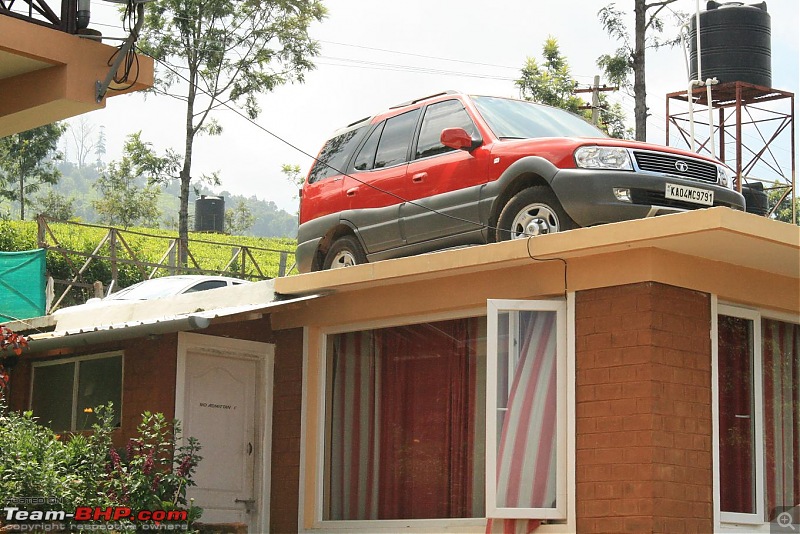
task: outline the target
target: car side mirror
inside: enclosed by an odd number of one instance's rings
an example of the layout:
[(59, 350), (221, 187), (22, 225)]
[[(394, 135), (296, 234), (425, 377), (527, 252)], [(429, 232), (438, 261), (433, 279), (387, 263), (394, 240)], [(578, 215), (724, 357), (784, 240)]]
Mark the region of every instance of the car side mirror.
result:
[(481, 138), (473, 139), (465, 129), (457, 127), (443, 129), (440, 138), (441, 143), (445, 146), (454, 149), (471, 151), (478, 147), (483, 143)]

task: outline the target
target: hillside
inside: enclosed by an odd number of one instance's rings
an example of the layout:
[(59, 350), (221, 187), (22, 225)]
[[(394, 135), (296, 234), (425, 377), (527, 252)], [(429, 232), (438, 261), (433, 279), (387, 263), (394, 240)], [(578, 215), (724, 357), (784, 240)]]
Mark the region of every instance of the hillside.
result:
[[(254, 195), (249, 197), (234, 195), (222, 189), (213, 190), (203, 186), (198, 182), (190, 193), (189, 214), (190, 229), (194, 227), (194, 202), (199, 195), (212, 195), (224, 197), (226, 210), (235, 208), (242, 202), (255, 219), (251, 227), (237, 233), (245, 236), (285, 238), (295, 238), (297, 231), (297, 216), (279, 208), (273, 201), (259, 199)], [(58, 168), (62, 175), (57, 185), (43, 187), (33, 198), (40, 199), (51, 191), (64, 198), (70, 209), (71, 217), (85, 223), (99, 223), (100, 220), (91, 203), (98, 199), (99, 195), (93, 186), (98, 176), (98, 168), (94, 163), (80, 167), (71, 161), (59, 163)], [(167, 187), (163, 187), (157, 203), (161, 213), (158, 227), (164, 229), (177, 229), (177, 215), (179, 208), (179, 190), (176, 182)], [(0, 216), (5, 213), (18, 217), (18, 203), (12, 203), (6, 200), (0, 200)], [(41, 202), (26, 209), (33, 213), (42, 212)]]

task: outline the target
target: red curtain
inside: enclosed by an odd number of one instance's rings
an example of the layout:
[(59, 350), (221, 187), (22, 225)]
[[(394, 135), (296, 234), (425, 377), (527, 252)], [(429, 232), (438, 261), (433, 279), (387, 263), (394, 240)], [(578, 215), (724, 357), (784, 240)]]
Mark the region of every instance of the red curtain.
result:
[(474, 516), (473, 505), (474, 442), (476, 419), (476, 365), (479, 319), (471, 318), (336, 335), (333, 339), (330, 389), (329, 436), (329, 519), (404, 519), (470, 517)]
[(800, 430), (798, 426), (800, 422), (800, 325), (765, 319), (762, 323), (762, 353), (764, 404), (764, 419), (767, 511), (771, 521), (777, 517), (776, 507), (791, 507), (800, 502)]
[(753, 406), (753, 321), (746, 319), (720, 315), (718, 324), (719, 420), (720, 511), (728, 512), (755, 513), (754, 458), (754, 428), (755, 414)]

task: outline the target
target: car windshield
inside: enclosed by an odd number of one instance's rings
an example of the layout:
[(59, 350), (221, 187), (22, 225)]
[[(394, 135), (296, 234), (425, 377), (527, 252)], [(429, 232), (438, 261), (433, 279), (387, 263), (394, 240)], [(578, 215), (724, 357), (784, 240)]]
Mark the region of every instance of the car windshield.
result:
[(191, 281), (187, 279), (177, 279), (168, 277), (147, 280), (121, 290), (106, 298), (110, 300), (149, 300), (177, 294)]
[(549, 106), (524, 101), (495, 97), (473, 96), (472, 99), (481, 115), (498, 138), (516, 138), (520, 139), (550, 137), (609, 137), (604, 133), (580, 117), (567, 111)]

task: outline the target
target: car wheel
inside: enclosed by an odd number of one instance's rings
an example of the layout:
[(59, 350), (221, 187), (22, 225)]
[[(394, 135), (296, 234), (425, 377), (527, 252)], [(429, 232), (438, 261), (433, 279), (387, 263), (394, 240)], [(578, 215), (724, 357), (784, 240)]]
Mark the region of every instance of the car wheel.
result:
[(552, 191), (547, 186), (534, 186), (517, 193), (505, 206), (499, 215), (496, 241), (502, 241), (540, 235), (544, 235), (575, 228), (576, 224), (566, 213)]
[(323, 265), (323, 270), (347, 267), (367, 263), (366, 255), (358, 240), (355, 236), (347, 235), (336, 240), (327, 252)]

